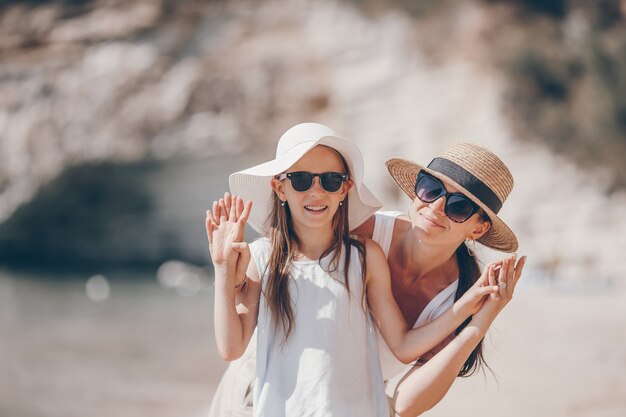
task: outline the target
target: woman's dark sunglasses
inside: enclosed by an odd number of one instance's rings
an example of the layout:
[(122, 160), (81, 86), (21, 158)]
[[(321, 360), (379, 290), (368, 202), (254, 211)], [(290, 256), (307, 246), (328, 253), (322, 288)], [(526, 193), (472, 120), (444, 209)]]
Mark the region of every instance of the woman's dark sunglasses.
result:
[(417, 196), (422, 202), (431, 203), (442, 197), (446, 198), (444, 211), (448, 218), (453, 221), (461, 224), (467, 220), (481, 208), (462, 193), (457, 192), (451, 193), (446, 190), (444, 185), (440, 180), (435, 177), (430, 175), (424, 171), (420, 171), (417, 176), (415, 188), (415, 192)]
[(294, 190), (300, 192), (305, 192), (311, 188), (315, 177), (319, 177), (321, 186), (325, 191), (333, 193), (339, 191), (344, 181), (348, 179), (347, 175), (336, 172), (326, 172), (317, 174), (304, 171), (295, 172), (279, 174), (276, 178), (281, 181), (285, 179), (289, 179)]

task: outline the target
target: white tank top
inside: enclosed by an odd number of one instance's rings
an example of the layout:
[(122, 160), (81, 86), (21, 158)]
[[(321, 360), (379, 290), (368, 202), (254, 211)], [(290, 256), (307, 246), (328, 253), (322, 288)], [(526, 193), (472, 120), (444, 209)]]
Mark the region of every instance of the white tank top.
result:
[[(443, 290), (432, 299), (417, 319), (413, 328), (419, 327), (433, 320), (438, 317), (454, 304), (454, 298), (458, 285), (458, 280), (456, 280)], [(395, 220), (402, 213), (398, 212), (384, 211), (378, 211), (375, 216), (375, 222), (372, 240), (376, 241), (382, 248), (386, 258), (388, 255), (393, 233)], [(413, 366), (404, 364), (395, 357), (384, 340), (377, 331), (378, 347), (383, 376), (385, 382), (401, 372), (405, 372)]]
[(294, 312), (294, 329), (285, 343), (282, 328), (274, 326), (266, 300), (263, 294), (267, 281), (266, 267), (270, 253), (269, 239), (261, 238), (250, 245), (252, 257), (261, 276), (263, 291), (260, 300), (256, 335), (257, 339), (256, 376), (254, 395), (254, 416), (259, 417), (373, 417), (388, 416), (388, 405), (381, 374), (376, 345), (376, 333), (367, 309), (361, 302), (363, 287), (358, 251), (353, 246), (349, 271), (350, 297), (344, 285), (343, 262), (338, 270), (330, 273), (326, 272), (332, 256), (328, 256), (319, 261), (301, 261), (292, 263), (289, 290)]

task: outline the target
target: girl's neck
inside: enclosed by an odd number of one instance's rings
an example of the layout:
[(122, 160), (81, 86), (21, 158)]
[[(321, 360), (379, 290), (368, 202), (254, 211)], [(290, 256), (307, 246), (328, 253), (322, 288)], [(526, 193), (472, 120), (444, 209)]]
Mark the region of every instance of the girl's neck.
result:
[(298, 248), (298, 252), (305, 258), (312, 260), (316, 260), (320, 259), (326, 250), (330, 247), (332, 240), (332, 230), (330, 227), (326, 228), (302, 228), (294, 224), (294, 230), (298, 237), (300, 242)]

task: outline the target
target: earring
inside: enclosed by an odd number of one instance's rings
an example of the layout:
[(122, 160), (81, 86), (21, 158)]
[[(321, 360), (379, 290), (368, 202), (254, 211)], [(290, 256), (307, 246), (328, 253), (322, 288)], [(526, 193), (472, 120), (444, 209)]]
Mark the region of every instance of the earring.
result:
[(281, 203), (280, 203), (282, 207), (285, 207), (286, 203), (286, 201), (281, 201)]
[(343, 205), (343, 201), (340, 201), (339, 204), (339, 206), (342, 206)]
[(475, 255), (476, 246), (475, 245), (475, 240), (471, 239), (466, 239), (465, 242), (466, 247), (468, 252), (470, 256), (474, 257)]

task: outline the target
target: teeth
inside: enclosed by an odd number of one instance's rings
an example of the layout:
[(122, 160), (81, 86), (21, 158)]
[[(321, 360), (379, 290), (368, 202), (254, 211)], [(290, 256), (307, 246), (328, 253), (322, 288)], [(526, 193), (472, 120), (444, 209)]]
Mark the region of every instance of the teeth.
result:
[(304, 207), (306, 208), (306, 209), (314, 211), (320, 211), (326, 209), (327, 206), (319, 205), (309, 205)]

